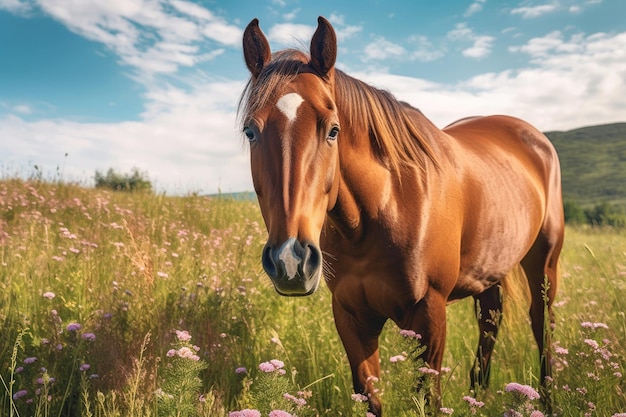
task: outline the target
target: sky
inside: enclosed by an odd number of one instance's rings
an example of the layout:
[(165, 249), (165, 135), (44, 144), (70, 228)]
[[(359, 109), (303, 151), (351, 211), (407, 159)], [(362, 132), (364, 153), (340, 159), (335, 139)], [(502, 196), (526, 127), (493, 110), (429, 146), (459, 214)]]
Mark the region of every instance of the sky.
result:
[(134, 167), (146, 173), (157, 191), (173, 195), (252, 191), (248, 151), (236, 122), (237, 103), (248, 77), (242, 55), (242, 33), (248, 22), (256, 16), (274, 51), (288, 47), (308, 47), (320, 14), (329, 19), (337, 32), (339, 49), (337, 67), (353, 76), (392, 93), (415, 106), (440, 127), (469, 115), (508, 114), (525, 119), (544, 131), (565, 130), (626, 120), (626, 0), (449, 0), (440, 2), (431, 0), (315, 0), (0, 0), (0, 177), (30, 176), (38, 172), (45, 178), (93, 184), (94, 172), (112, 169), (128, 174)]

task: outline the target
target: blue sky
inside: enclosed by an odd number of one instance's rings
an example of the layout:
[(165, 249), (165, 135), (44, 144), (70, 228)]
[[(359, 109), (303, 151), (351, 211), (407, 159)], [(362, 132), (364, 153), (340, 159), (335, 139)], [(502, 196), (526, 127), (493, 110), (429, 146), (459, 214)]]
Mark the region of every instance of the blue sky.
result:
[(440, 127), (467, 115), (500, 113), (523, 117), (543, 130), (560, 130), (626, 120), (626, 2), (622, 0), (477, 0), (431, 1), (251, 0), (215, 1), (159, 0), (0, 0), (0, 172), (4, 175), (30, 175), (35, 164), (50, 178), (59, 170), (66, 179), (91, 183), (95, 170), (139, 168), (146, 171), (157, 188), (176, 195), (194, 191), (206, 193), (252, 190), (246, 151), (235, 123), (236, 103), (248, 75), (242, 60), (241, 35), (251, 18), (258, 18), (274, 49), (308, 44), (319, 14), (330, 19), (338, 35), (339, 49), (338, 66), (348, 73), (395, 94), (419, 108)]

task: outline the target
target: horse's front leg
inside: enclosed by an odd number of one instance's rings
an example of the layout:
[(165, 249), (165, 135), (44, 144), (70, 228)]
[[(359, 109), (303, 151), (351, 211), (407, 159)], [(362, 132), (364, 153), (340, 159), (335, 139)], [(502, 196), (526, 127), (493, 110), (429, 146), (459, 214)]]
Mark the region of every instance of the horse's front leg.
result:
[(369, 411), (378, 417), (382, 416), (382, 408), (375, 383), (380, 379), (379, 347), (378, 339), (386, 319), (370, 311), (359, 312), (358, 315), (350, 314), (333, 298), (333, 310), (336, 327), (345, 348), (351, 368), (354, 388), (355, 393), (367, 396), (369, 405)]
[(430, 370), (419, 378), (417, 382), (417, 390), (423, 389), (425, 379), (428, 378), (433, 382), (431, 386), (432, 392), (427, 394), (428, 401), (431, 406), (438, 410), (441, 404), (440, 379), (439, 373), (441, 369), (446, 337), (446, 297), (431, 288), (427, 292), (424, 298), (417, 303), (407, 313), (404, 321), (398, 324), (401, 328), (414, 331), (421, 336), (420, 340), (420, 344), (424, 346), (425, 350), (420, 356)]

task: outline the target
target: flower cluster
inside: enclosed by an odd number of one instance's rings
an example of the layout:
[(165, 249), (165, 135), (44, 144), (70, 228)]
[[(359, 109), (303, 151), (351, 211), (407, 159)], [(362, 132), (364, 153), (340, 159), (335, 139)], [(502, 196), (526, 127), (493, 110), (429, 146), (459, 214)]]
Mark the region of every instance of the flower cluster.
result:
[(277, 359), (273, 359), (268, 362), (262, 362), (259, 366), (259, 370), (265, 373), (276, 373), (283, 376), (286, 372), (284, 368), (284, 362)]
[(418, 340), (419, 340), (423, 337), (421, 335), (412, 330), (403, 329), (399, 331), (400, 335), (406, 338)]

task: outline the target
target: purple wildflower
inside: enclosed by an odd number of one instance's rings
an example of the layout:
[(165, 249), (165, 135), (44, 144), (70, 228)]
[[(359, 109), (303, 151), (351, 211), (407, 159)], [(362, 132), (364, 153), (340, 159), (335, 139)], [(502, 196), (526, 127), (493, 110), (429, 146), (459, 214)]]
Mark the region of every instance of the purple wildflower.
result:
[(423, 337), (421, 335), (412, 330), (403, 329), (398, 333), (404, 337), (419, 340)]
[(37, 358), (35, 357), (28, 357), (23, 360), (24, 364), (31, 364), (37, 361)]
[(247, 369), (244, 367), (239, 367), (235, 369), (235, 373), (238, 374), (245, 374), (247, 373)]
[(538, 399), (540, 396), (532, 387), (513, 382), (506, 385), (505, 387), (505, 391), (508, 392), (518, 393), (526, 397), (531, 400)]
[(69, 324), (68, 324), (66, 328), (67, 330), (72, 332), (80, 330), (82, 326), (79, 323), (73, 322)]
[(25, 396), (28, 395), (28, 390), (22, 390), (15, 392), (13, 396), (13, 399), (16, 400)]
[(85, 340), (91, 341), (95, 341), (96, 337), (94, 333), (83, 333), (81, 336), (82, 339)]
[(85, 371), (89, 370), (91, 366), (89, 365), (91, 364), (84, 363), (86, 364), (82, 364), (79, 368), (79, 370), (84, 372)]

